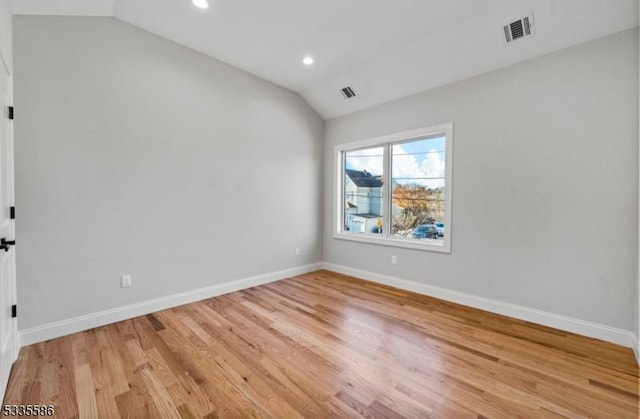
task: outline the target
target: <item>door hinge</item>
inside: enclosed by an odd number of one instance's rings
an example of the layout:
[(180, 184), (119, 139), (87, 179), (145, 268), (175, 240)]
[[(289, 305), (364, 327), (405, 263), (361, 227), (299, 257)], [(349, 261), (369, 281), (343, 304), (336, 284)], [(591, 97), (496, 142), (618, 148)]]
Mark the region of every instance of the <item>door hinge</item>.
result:
[(17, 305), (12, 305), (11, 308), (11, 316), (12, 318), (16, 318), (17, 316)]
[(14, 220), (15, 218), (15, 206), (11, 206), (10, 209), (10, 219)]
[(8, 118), (9, 120), (13, 120), (14, 118), (14, 107), (12, 106), (8, 106)]

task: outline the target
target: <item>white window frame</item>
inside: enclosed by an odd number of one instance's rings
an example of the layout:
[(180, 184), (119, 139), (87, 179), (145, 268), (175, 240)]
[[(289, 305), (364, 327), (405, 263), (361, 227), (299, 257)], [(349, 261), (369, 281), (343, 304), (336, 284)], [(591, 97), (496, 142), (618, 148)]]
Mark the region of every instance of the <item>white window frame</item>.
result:
[[(381, 245), (445, 253), (451, 253), (452, 221), (453, 145), (453, 123), (445, 123), (437, 125), (349, 143), (341, 144), (334, 146), (334, 212), (333, 216), (334, 224), (333, 228), (334, 232), (333, 237), (337, 239)], [(392, 153), (392, 145), (437, 135), (445, 135), (445, 220), (446, 232), (443, 241), (428, 239), (417, 240), (409, 238), (394, 237), (390, 235), (392, 201), (390, 188)], [(383, 182), (383, 205), (386, 210), (383, 216), (383, 230), (382, 234), (352, 233), (344, 230), (344, 203), (343, 199), (344, 183), (344, 153), (364, 148), (372, 148), (375, 147), (384, 147)]]

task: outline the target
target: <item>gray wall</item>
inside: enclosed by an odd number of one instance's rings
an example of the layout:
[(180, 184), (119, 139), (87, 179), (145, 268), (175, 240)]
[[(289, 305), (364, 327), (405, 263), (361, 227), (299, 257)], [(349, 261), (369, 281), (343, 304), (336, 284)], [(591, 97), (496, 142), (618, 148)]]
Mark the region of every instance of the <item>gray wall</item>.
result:
[[(172, 294), (321, 261), (322, 119), (297, 95), (176, 44), (110, 18), (15, 17), (14, 25), (16, 125), (17, 251), (19, 322), (20, 329)], [(133, 274), (133, 287), (120, 289), (120, 275)], [(295, 256), (295, 247), (301, 247), (301, 256)]]
[[(453, 199), (452, 251), (450, 255), (343, 241), (332, 238), (333, 170), (325, 170), (325, 215), (323, 256), (325, 261), (578, 318), (628, 330), (634, 329), (635, 291), (635, 271), (638, 254), (638, 29), (624, 32), (351, 115), (328, 121), (325, 127), (325, 167), (332, 167), (333, 145), (450, 121), (454, 123)], [(398, 265), (390, 265), (390, 255), (397, 255)]]

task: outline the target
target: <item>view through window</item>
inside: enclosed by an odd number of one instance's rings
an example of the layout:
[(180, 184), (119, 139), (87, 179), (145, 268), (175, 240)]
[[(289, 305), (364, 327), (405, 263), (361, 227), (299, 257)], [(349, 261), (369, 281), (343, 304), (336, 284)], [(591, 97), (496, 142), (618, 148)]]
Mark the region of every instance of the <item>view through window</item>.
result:
[(345, 196), (344, 200), (345, 206), (345, 230), (355, 233), (382, 233), (384, 207), (383, 200), (383, 177), (384, 149), (380, 147), (352, 151), (345, 153), (344, 188)]
[(450, 203), (447, 164), (452, 158), (446, 154), (451, 152), (451, 124), (436, 130), (424, 129), (425, 135), (419, 136), (412, 135), (405, 138), (399, 135), (389, 141), (353, 148), (337, 149), (340, 160), (340, 209), (338, 234), (343, 233), (344, 238), (354, 237), (392, 240), (395, 244), (411, 242), (432, 246), (449, 247), (448, 232), (450, 228), (449, 211)]
[(445, 137), (425, 139), (392, 145), (392, 175), (391, 179), (392, 191), (392, 232), (393, 236), (411, 237), (417, 239), (443, 239), (445, 231), (445, 205), (444, 201), (445, 189)]

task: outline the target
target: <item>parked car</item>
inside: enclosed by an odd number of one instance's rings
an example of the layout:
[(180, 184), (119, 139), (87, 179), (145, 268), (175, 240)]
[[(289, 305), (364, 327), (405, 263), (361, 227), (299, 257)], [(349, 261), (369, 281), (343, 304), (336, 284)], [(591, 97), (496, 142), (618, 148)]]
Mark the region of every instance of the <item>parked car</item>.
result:
[(435, 224), (424, 224), (418, 226), (413, 230), (412, 234), (413, 238), (420, 239), (426, 238), (433, 239), (437, 239), (439, 235), (437, 228)]
[(441, 222), (436, 222), (435, 224), (438, 234), (439, 237), (444, 237), (445, 228), (445, 224)]

